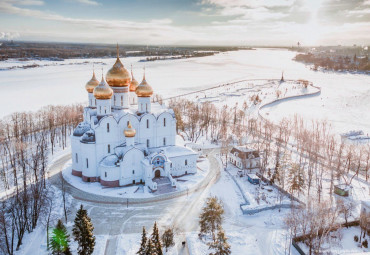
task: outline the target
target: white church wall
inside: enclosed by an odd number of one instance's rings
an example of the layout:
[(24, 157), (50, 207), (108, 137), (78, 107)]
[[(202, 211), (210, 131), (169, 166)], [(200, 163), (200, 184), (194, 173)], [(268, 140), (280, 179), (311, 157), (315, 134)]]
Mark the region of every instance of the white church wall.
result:
[(93, 143), (80, 143), (80, 148), (81, 148), (80, 152), (81, 156), (82, 174), (83, 177), (99, 177), (99, 175), (97, 165), (97, 161), (95, 148), (95, 144)]
[[(156, 130), (156, 118), (151, 114), (144, 114), (140, 120), (138, 136), (138, 141), (146, 145), (147, 143), (147, 139), (149, 139), (149, 147), (157, 147), (155, 136)], [(149, 128), (147, 125), (147, 121), (149, 121)]]
[(173, 157), (169, 157), (170, 162), (171, 160), (172, 165), (171, 170), (171, 174), (174, 176), (180, 176), (186, 174), (192, 173), (196, 173), (196, 165), (197, 155), (195, 154), (190, 154), (192, 155), (188, 155)]
[[(156, 137), (156, 141), (157, 147), (164, 146), (175, 145), (175, 139), (172, 138), (175, 136), (176, 128), (174, 125), (173, 117), (170, 113), (166, 112), (164, 112), (158, 116), (157, 120)], [(164, 142), (164, 137), (165, 139), (165, 145)]]
[(71, 135), (71, 139), (72, 155), (72, 169), (76, 171), (82, 172), (82, 166), (81, 162), (82, 160), (80, 152), (81, 151), (80, 144), (80, 137), (78, 137)]
[(141, 160), (145, 159), (144, 158), (144, 155), (142, 151), (135, 148), (132, 149), (126, 152), (120, 165), (120, 178), (119, 180), (120, 186), (131, 184), (135, 181), (135, 183), (139, 183), (140, 181), (144, 182), (145, 180), (145, 172), (142, 167)]

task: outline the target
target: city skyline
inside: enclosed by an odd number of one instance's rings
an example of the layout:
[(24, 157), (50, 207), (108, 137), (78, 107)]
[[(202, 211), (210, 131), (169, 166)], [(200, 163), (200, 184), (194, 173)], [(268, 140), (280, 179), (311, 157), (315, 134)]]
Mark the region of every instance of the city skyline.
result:
[(0, 0), (0, 39), (11, 39), (29, 41), (48, 41), (93, 43), (148, 44), (171, 45), (263, 45), (289, 46), (294, 45), (299, 41), (303, 45), (367, 45), (370, 41), (370, 0), (347, 1), (343, 0), (316, 0), (312, 1), (290, 0), (263, 1), (251, 0), (186, 0), (182, 1), (168, 0), (109, 1), (95, 0)]

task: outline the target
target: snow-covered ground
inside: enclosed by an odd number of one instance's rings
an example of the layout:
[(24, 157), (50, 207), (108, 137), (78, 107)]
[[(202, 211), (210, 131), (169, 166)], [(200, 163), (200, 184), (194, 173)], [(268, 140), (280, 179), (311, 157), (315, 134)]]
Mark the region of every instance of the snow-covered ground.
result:
[[(288, 249), (289, 240), (286, 240), (286, 231), (283, 225), (283, 219), (289, 211), (289, 209), (275, 210), (266, 211), (253, 215), (243, 215), (239, 205), (244, 202), (234, 182), (226, 172), (222, 172), (220, 180), (211, 188), (210, 195), (216, 196), (223, 202), (225, 211), (223, 227), (231, 247), (232, 254), (260, 255), (265, 254), (285, 254), (285, 249)], [(198, 232), (190, 232), (187, 236), (190, 254), (195, 255), (200, 255), (209, 254), (208, 246), (198, 238)]]
[[(330, 240), (326, 240), (322, 247), (325, 254), (339, 255), (340, 254), (370, 254), (370, 248), (359, 247), (359, 243), (354, 241), (354, 235), (360, 236), (360, 227), (356, 226), (358, 227), (342, 228), (337, 231), (332, 233), (331, 236), (336, 236), (341, 238), (330, 238)], [(309, 248), (305, 243), (298, 243), (301, 249), (308, 254)], [(368, 235), (364, 238), (362, 238), (362, 242), (366, 239), (370, 242), (370, 238)]]
[(229, 163), (227, 168), (229, 173), (233, 175), (236, 181), (242, 189), (250, 204), (243, 207), (243, 208), (248, 209), (254, 209), (261, 208), (269, 206), (273, 206), (282, 203), (287, 204), (291, 203), (290, 199), (286, 196), (282, 195), (280, 202), (280, 198), (279, 193), (275, 187), (265, 184), (261, 180), (261, 185), (257, 185), (251, 184), (248, 180), (247, 174), (255, 173), (257, 169), (249, 171), (249, 170), (245, 171), (245, 175), (241, 176), (238, 172), (240, 169)]

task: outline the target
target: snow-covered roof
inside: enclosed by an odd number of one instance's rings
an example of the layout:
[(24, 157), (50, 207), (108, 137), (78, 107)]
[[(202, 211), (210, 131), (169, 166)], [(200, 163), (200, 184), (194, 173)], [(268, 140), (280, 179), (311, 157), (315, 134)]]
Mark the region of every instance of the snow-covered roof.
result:
[(144, 145), (142, 144), (136, 144), (133, 146), (126, 146), (126, 143), (124, 143), (119, 146), (118, 146), (113, 150), (115, 150), (115, 154), (120, 158), (124, 157), (125, 154), (130, 150), (134, 148), (135, 148), (142, 151), (144, 154), (145, 149), (146, 149)]
[(198, 154), (189, 148), (181, 146), (166, 146), (164, 147), (160, 147), (161, 151), (162, 149), (164, 153), (167, 157), (176, 157), (186, 155), (196, 155)]
[(73, 132), (73, 135), (76, 136), (81, 136), (91, 128), (89, 123), (87, 122), (82, 122), (80, 123), (79, 123)]
[(248, 174), (248, 176), (252, 179), (261, 179), (255, 174)]
[(102, 159), (102, 161), (100, 163), (101, 166), (110, 167), (116, 167), (116, 163), (119, 161), (119, 157), (118, 159), (117, 155), (113, 154), (111, 155), (109, 155)]
[(95, 134), (94, 130), (90, 129), (84, 133), (81, 139), (81, 142), (86, 143), (94, 143), (95, 141)]

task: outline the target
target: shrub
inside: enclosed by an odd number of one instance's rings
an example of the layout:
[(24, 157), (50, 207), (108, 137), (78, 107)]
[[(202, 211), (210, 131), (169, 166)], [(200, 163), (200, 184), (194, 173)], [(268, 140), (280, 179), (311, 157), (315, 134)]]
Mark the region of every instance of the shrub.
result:
[(362, 243), (363, 247), (368, 248), (368, 242), (366, 238)]
[(358, 242), (359, 238), (356, 234), (354, 237), (354, 241), (357, 242)]

